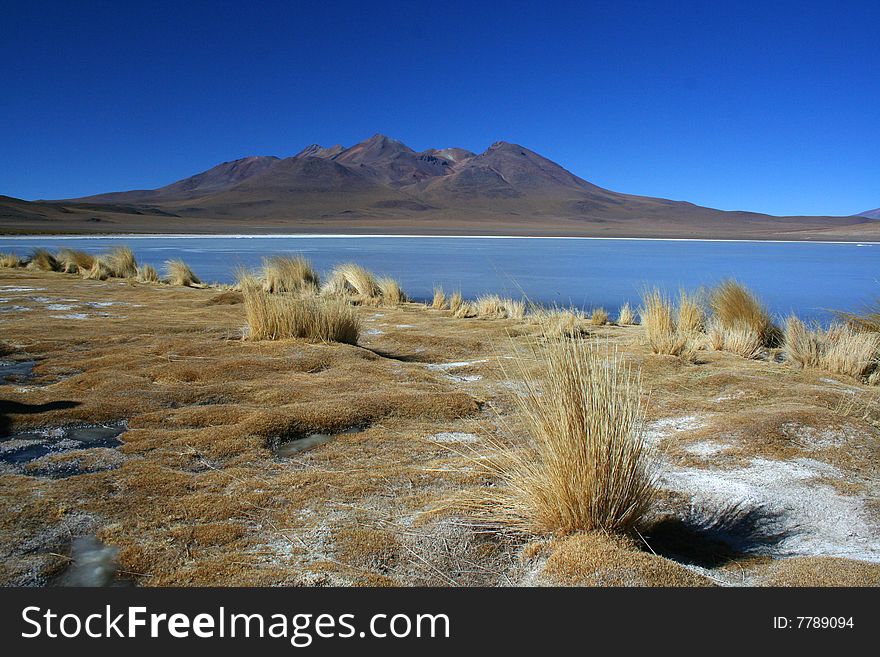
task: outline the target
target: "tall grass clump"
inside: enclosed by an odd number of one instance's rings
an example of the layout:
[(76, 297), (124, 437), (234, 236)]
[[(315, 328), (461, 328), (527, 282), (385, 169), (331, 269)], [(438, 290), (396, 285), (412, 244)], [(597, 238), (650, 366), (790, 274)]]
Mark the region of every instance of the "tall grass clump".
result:
[(192, 286), (201, 284), (200, 280), (183, 260), (177, 259), (165, 261), (165, 271), (166, 275), (165, 279), (170, 285), (191, 287)]
[(478, 316), (477, 310), (474, 304), (470, 302), (462, 300), (456, 309), (453, 314), (455, 318), (472, 318)]
[(346, 263), (335, 266), (321, 292), (335, 296), (347, 296), (356, 295), (366, 299), (375, 298), (379, 293), (377, 282), (373, 274), (359, 265), (352, 263)]
[(458, 313), (462, 306), (464, 302), (463, 298), (460, 291), (454, 291), (450, 296), (448, 302), (449, 309), (454, 315)]
[(267, 293), (257, 285), (245, 283), (242, 287), (249, 340), (277, 340), (299, 338), (308, 340), (356, 344), (360, 333), (360, 320), (354, 308), (344, 300), (316, 296), (311, 294), (273, 295)]
[(685, 290), (681, 290), (679, 294), (677, 313), (677, 325), (680, 332), (687, 333), (699, 333), (704, 331), (706, 319), (702, 303), (696, 295), (688, 294)]
[(526, 306), (524, 301), (507, 298), (503, 298), (497, 295), (483, 295), (477, 298), (473, 305), (477, 317), (501, 319), (505, 318), (522, 319), (525, 315)]
[(733, 280), (725, 280), (709, 293), (709, 305), (715, 318), (724, 329), (737, 329), (741, 331), (748, 329), (753, 333), (758, 335), (763, 346), (767, 347), (774, 346), (780, 342), (781, 334), (778, 328), (773, 324), (772, 319), (767, 309), (754, 294), (744, 286)]
[(111, 276), (111, 273), (106, 266), (101, 258), (95, 258), (91, 268), (87, 269), (80, 269), (80, 274), (84, 280), (105, 280)]
[(14, 253), (0, 253), (0, 267), (9, 268), (13, 268), (20, 267), (23, 263), (22, 259)]
[(676, 313), (671, 300), (657, 288), (647, 289), (643, 294), (642, 304), (639, 310), (640, 322), (644, 327), (647, 340), (653, 353), (671, 355), (690, 359), (695, 349), (695, 334), (681, 329), (676, 323)]
[(437, 310), (444, 310), (447, 306), (447, 299), (446, 295), (442, 286), (436, 286), (434, 289), (432, 302), (430, 308)]
[(615, 353), (591, 345), (586, 339), (545, 336), (540, 345), (533, 345), (532, 354), (516, 362), (517, 376), (525, 382), (526, 393), (516, 397), (530, 442), (523, 448), (514, 449), (495, 444), (498, 453), (492, 458), (476, 460), (501, 484), (483, 489), (468, 507), (488, 521), (528, 535), (560, 535), (593, 530), (627, 533), (638, 527), (651, 507), (656, 495), (656, 457), (643, 436), (644, 410), (642, 406), (640, 376)]
[(95, 260), (95, 256), (80, 250), (68, 248), (62, 248), (57, 253), (56, 258), (63, 273), (75, 274), (87, 271), (93, 267)]
[(562, 337), (579, 336), (585, 333), (583, 326), (587, 321), (580, 312), (572, 309), (538, 309), (530, 316), (541, 325), (541, 333), (555, 338)]
[(396, 279), (389, 277), (381, 277), (376, 282), (376, 286), (378, 291), (378, 295), (381, 299), (382, 304), (391, 306), (395, 306), (403, 303), (407, 301), (407, 296), (403, 291), (399, 283)]
[(622, 326), (635, 324), (636, 319), (629, 302), (625, 302), (618, 312), (617, 324)]
[(272, 256), (263, 259), (262, 268), (263, 284), (264, 290), (270, 293), (281, 293), (303, 291), (307, 290), (318, 291), (320, 281), (319, 276), (307, 259), (301, 256)]
[(117, 246), (108, 253), (99, 257), (99, 258), (109, 272), (111, 277), (118, 278), (136, 278), (138, 269), (137, 263), (134, 255), (131, 249), (125, 246)]
[(137, 275), (137, 281), (144, 283), (158, 283), (160, 279), (158, 272), (152, 265), (147, 264), (138, 268)]
[(590, 321), (591, 325), (596, 326), (602, 326), (608, 323), (609, 319), (609, 315), (605, 309), (600, 307), (600, 308), (593, 309), (590, 317)]
[(787, 361), (805, 369), (820, 368), (825, 345), (819, 330), (808, 328), (796, 315), (791, 315), (786, 319), (784, 327), (784, 352)]
[(786, 319), (784, 335), (784, 351), (788, 362), (805, 369), (821, 369), (858, 378), (865, 378), (876, 371), (880, 354), (880, 334), (858, 331), (849, 325), (835, 324), (824, 330), (818, 327), (808, 327), (794, 315)]
[(60, 266), (55, 256), (45, 249), (37, 248), (32, 250), (27, 267), (30, 269), (41, 271), (60, 271)]

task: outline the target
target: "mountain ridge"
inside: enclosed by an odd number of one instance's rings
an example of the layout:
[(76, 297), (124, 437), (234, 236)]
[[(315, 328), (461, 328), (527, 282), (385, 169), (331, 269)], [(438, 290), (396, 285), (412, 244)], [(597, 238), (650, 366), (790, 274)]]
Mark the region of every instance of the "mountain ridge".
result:
[(579, 236), (653, 236), (776, 239), (816, 239), (836, 235), (843, 239), (856, 239), (877, 230), (873, 217), (776, 217), (755, 212), (718, 210), (680, 201), (622, 193), (597, 186), (538, 153), (514, 142), (496, 141), (479, 154), (456, 146), (416, 151), (397, 139), (378, 134), (351, 146), (310, 144), (290, 157), (252, 155), (225, 162), (159, 188), (111, 192), (71, 199), (32, 202), (0, 199), (0, 229), (10, 231), (71, 229), (89, 232), (133, 230), (137, 232), (219, 232), (339, 231), (487, 234), (553, 234)]

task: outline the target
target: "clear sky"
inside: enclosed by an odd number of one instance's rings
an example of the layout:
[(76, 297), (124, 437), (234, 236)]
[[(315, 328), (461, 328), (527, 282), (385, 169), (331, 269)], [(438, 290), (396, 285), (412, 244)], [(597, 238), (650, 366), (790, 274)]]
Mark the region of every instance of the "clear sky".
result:
[(350, 145), (381, 131), (416, 148), (459, 146), (480, 152), (497, 139), (519, 143), (552, 159), (591, 182), (617, 191), (686, 200), (723, 209), (744, 209), (780, 214), (851, 214), (880, 206), (880, 2), (623, 2), (417, 2), (58, 2), (4, 1), (0, 29), (0, 193), (29, 199), (71, 197), (107, 191), (156, 187), (235, 158), (253, 154), (291, 155), (310, 143)]

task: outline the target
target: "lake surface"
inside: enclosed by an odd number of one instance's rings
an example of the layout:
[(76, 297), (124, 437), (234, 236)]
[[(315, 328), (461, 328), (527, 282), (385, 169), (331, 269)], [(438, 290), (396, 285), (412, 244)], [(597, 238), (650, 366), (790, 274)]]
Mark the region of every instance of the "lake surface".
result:
[(489, 291), (517, 297), (524, 295), (535, 302), (588, 308), (601, 306), (613, 313), (626, 301), (636, 306), (645, 285), (658, 285), (675, 294), (681, 286), (690, 289), (711, 285), (732, 276), (755, 290), (774, 313), (783, 315), (793, 311), (806, 318), (828, 321), (832, 309), (857, 310), (880, 295), (880, 244), (646, 240), (628, 239), (482, 238), (467, 237), (253, 236), (39, 237), (0, 237), (0, 250), (26, 254), (36, 246), (54, 251), (65, 246), (98, 253), (121, 243), (132, 247), (140, 263), (152, 264), (160, 270), (165, 260), (182, 257), (204, 281), (231, 282), (237, 267), (257, 268), (263, 256), (278, 254), (302, 254), (311, 260), (319, 271), (326, 272), (340, 262), (355, 261), (379, 274), (397, 277), (409, 296), (419, 300), (431, 298), (433, 286), (441, 283), (447, 292), (459, 289), (467, 299)]

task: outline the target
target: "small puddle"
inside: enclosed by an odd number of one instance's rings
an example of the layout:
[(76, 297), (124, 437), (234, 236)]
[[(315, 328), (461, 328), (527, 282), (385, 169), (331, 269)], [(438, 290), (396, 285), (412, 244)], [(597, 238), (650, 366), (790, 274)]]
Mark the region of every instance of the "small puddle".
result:
[(366, 426), (362, 425), (358, 425), (335, 433), (315, 433), (307, 434), (291, 438), (280, 443), (273, 447), (273, 452), (277, 457), (284, 458), (288, 458), (298, 453), (326, 443), (339, 435), (354, 434), (365, 430)]
[(127, 430), (127, 422), (119, 422), (97, 425), (84, 425), (18, 432), (0, 439), (0, 461), (17, 465), (27, 464), (49, 454), (94, 448), (114, 448), (122, 444), (118, 437)]
[(8, 360), (0, 360), (0, 385), (9, 384), (20, 384), (29, 381), (33, 376), (33, 369), (38, 362), (35, 360), (24, 360), (20, 361)]

